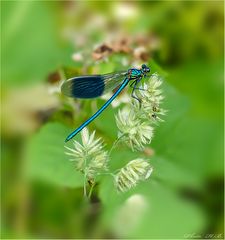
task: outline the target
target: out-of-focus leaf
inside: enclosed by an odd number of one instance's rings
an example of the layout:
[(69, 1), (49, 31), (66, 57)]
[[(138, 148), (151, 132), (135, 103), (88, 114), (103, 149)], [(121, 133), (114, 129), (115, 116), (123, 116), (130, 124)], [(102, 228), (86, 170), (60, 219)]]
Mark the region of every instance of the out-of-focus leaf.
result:
[(32, 1), (24, 1), (20, 2), (12, 1), (3, 1), (1, 5), (2, 7), (1, 15), (2, 37), (2, 79), (5, 85), (15, 85), (26, 84), (30, 82), (43, 80), (49, 73), (59, 67), (63, 58), (63, 54), (67, 54), (67, 48), (64, 46), (63, 52), (60, 45), (59, 30), (56, 23), (57, 13), (52, 10), (48, 4)]
[(83, 184), (83, 175), (78, 172), (75, 168), (72, 162), (69, 161), (67, 155), (65, 155), (64, 140), (69, 130), (68, 128), (60, 124), (56, 123), (49, 123), (42, 128), (40, 132), (35, 135), (28, 144), (27, 149), (26, 173), (29, 178), (33, 179), (37, 179), (48, 182), (63, 186), (76, 187), (81, 187)]
[[(115, 140), (117, 137), (117, 128), (115, 120), (115, 115), (117, 112), (117, 107), (116, 109), (111, 106), (110, 106), (105, 110), (104, 110), (102, 114), (95, 120), (95, 124), (99, 130), (103, 132), (106, 135), (112, 138), (112, 140)], [(98, 101), (102, 103), (97, 105), (101, 106), (105, 103), (102, 101)]]
[(192, 188), (200, 188), (201, 186), (201, 176), (196, 175), (198, 174), (193, 174), (193, 173), (190, 169), (182, 167), (175, 163), (171, 160), (167, 159), (157, 156), (153, 156), (150, 161), (151, 165), (152, 165), (154, 170), (151, 176), (151, 178), (156, 180), (160, 182), (167, 187), (171, 188), (171, 190), (176, 190), (188, 186), (192, 186)]
[[(220, 123), (215, 124), (213, 121), (201, 118), (191, 117), (190, 113), (184, 111), (184, 109), (179, 109), (182, 103), (178, 101), (172, 105), (171, 109), (166, 118), (166, 124), (162, 123), (156, 131), (155, 137), (153, 140), (152, 145), (156, 152), (171, 162), (185, 168), (193, 174), (199, 177), (205, 177), (212, 174), (220, 174), (223, 168), (222, 153), (222, 143), (223, 141), (221, 135), (222, 127)], [(179, 112), (184, 112), (180, 115), (179, 117)], [(219, 153), (216, 156), (215, 153)]]
[[(140, 184), (136, 189), (124, 194), (118, 194), (114, 189), (112, 182), (109, 178), (103, 180), (101, 187), (100, 196), (103, 202), (105, 211), (102, 215), (101, 224), (106, 228), (111, 230), (117, 237), (134, 238), (184, 238), (185, 234), (189, 234), (203, 228), (205, 223), (203, 218), (204, 218), (202, 211), (196, 205), (181, 198), (167, 186), (165, 187), (160, 183), (155, 182), (150, 176), (150, 179), (145, 183)], [(144, 201), (134, 203), (133, 208), (124, 209), (127, 201), (131, 196), (137, 196)], [(139, 204), (143, 205), (143, 210), (137, 215), (136, 210)], [(120, 226), (123, 225), (122, 231), (118, 226)], [(138, 218), (135, 224), (135, 218)], [(121, 213), (121, 209), (123, 209), (122, 215)], [(133, 195), (134, 193), (139, 195)]]
[(222, 173), (223, 166), (222, 155), (222, 142), (223, 142), (221, 134), (223, 128), (221, 122), (212, 118), (210, 119), (204, 118), (199, 116), (200, 112), (196, 117), (191, 113), (192, 109), (196, 107), (195, 102), (191, 102), (191, 99), (189, 95), (184, 96), (164, 82), (163, 84), (165, 97), (164, 108), (168, 110), (168, 114), (162, 118), (166, 121), (160, 124), (160, 126), (155, 129), (155, 137), (153, 138), (152, 145), (157, 154), (168, 160), (169, 162), (187, 170), (198, 178), (204, 178), (210, 175)]
[(149, 62), (149, 64), (148, 64), (150, 68), (151, 72), (151, 74), (153, 73), (157, 73), (162, 77), (166, 77), (167, 75), (166, 71), (164, 71), (152, 58)]
[(198, 61), (194, 61), (171, 72), (167, 79), (171, 83), (178, 89), (182, 92), (189, 96), (192, 102), (192, 114), (198, 117), (203, 117), (209, 119), (220, 120), (223, 122), (223, 99), (224, 91), (223, 93), (224, 86), (224, 81), (223, 77), (224, 73), (223, 66), (224, 63), (222, 59), (219, 59), (214, 62)]
[(138, 225), (136, 231), (130, 234), (130, 236), (142, 238), (158, 238), (167, 239), (165, 238), (178, 239), (185, 238), (189, 233), (197, 232), (204, 227), (205, 224), (204, 215), (201, 209), (196, 205), (181, 198), (176, 193), (171, 191), (167, 186), (165, 187), (153, 181), (149, 181), (142, 185), (138, 193), (143, 194), (146, 199), (148, 204), (142, 220)]

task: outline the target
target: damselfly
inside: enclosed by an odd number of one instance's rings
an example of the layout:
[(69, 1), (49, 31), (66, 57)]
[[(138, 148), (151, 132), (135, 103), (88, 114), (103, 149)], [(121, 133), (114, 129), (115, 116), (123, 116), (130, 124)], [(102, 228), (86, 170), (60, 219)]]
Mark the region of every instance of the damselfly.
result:
[(61, 88), (62, 93), (68, 97), (79, 98), (95, 98), (103, 95), (111, 90), (112, 90), (119, 86), (119, 87), (109, 100), (93, 115), (82, 124), (75, 130), (66, 138), (65, 143), (71, 139), (85, 127), (103, 112), (108, 106), (119, 94), (127, 85), (131, 81), (130, 85), (133, 89), (132, 90), (132, 97), (139, 101), (141, 107), (141, 100), (133, 93), (137, 89), (141, 89), (136, 87), (143, 77), (146, 77), (146, 74), (151, 70), (144, 63), (140, 69), (134, 68), (128, 69), (128, 71), (123, 71), (106, 74), (100, 75), (96, 75), (80, 76), (69, 79), (64, 82)]

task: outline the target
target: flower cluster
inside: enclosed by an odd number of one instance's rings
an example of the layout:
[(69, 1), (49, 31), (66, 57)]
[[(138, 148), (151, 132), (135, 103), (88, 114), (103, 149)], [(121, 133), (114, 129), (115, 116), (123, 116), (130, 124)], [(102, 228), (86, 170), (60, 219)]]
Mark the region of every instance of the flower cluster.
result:
[[(135, 100), (129, 105), (118, 111), (118, 113), (115, 118), (118, 129), (118, 138), (115, 142), (111, 150), (116, 146), (116, 143), (121, 142), (125, 144), (134, 151), (142, 151), (145, 149), (146, 145), (150, 143), (153, 137), (154, 124), (163, 120), (158, 116), (166, 114), (164, 110), (160, 107), (163, 99), (162, 92), (159, 88), (162, 82), (160, 78), (157, 74), (152, 74), (149, 82), (142, 84), (135, 92), (135, 96), (141, 101), (141, 108), (139, 102)], [(75, 161), (76, 169), (85, 174), (85, 185), (87, 180), (90, 181), (95, 180), (96, 176), (107, 170), (107, 164), (110, 151), (108, 154), (104, 149), (103, 141), (99, 138), (95, 140), (95, 131), (90, 135), (86, 128), (81, 131), (82, 143), (75, 141), (73, 142), (74, 148), (66, 147), (67, 151), (66, 154), (72, 157), (71, 161)], [(115, 186), (119, 192), (124, 192), (135, 186), (141, 181), (146, 180), (152, 173), (153, 169), (146, 159), (139, 158), (128, 162), (128, 164), (120, 169), (117, 174), (113, 174)], [(84, 185), (84, 192), (86, 196), (86, 188)], [(91, 194), (92, 188), (90, 189), (89, 195)]]
[(133, 151), (136, 150), (140, 151), (144, 149), (145, 145), (150, 143), (152, 139), (153, 135), (153, 130), (152, 123), (156, 123), (163, 120), (158, 115), (165, 115), (165, 110), (161, 109), (160, 105), (163, 99), (162, 92), (159, 88), (162, 82), (157, 74), (153, 74), (150, 78), (149, 82), (142, 84), (139, 89), (135, 91), (135, 96), (141, 100), (141, 108), (139, 102), (135, 100), (129, 107), (126, 107), (118, 112), (116, 119), (117, 126), (119, 130), (118, 137), (130, 147)]
[(124, 142), (134, 151), (135, 150), (141, 150), (143, 149), (145, 144), (149, 144), (150, 143), (153, 136), (153, 129), (147, 122), (143, 121), (139, 118), (136, 117), (135, 112), (130, 109), (126, 108), (122, 109), (124, 110), (119, 111), (117, 117), (116, 115), (116, 120), (117, 126), (119, 130), (118, 137), (122, 139), (120, 140)]
[(137, 185), (138, 182), (141, 181), (145, 180), (150, 177), (151, 173), (152, 173), (153, 169), (147, 161), (143, 159), (136, 159), (131, 161), (116, 174), (115, 179), (115, 186), (117, 187), (118, 191), (124, 192), (128, 190)]
[(65, 147), (68, 151), (65, 153), (73, 158), (70, 160), (75, 162), (76, 169), (82, 172), (86, 175), (88, 179), (93, 179), (98, 173), (102, 171), (107, 170), (107, 164), (108, 156), (107, 152), (103, 150), (104, 145), (103, 144), (100, 138), (96, 139), (95, 138), (95, 132), (93, 132), (90, 136), (87, 128), (86, 128), (81, 132), (82, 140), (82, 144), (81, 144), (77, 141), (73, 140), (73, 148), (72, 148), (65, 146)]
[(139, 106), (136, 102), (133, 105), (138, 116), (139, 117), (141, 117), (145, 119), (150, 119), (154, 124), (158, 121), (162, 121), (162, 119), (158, 116), (163, 115), (165, 115), (166, 111), (160, 107), (160, 105), (165, 97), (162, 94), (162, 90), (158, 88), (162, 85), (162, 81), (161, 79), (157, 73), (153, 74), (152, 74), (149, 81), (143, 83), (140, 87), (140, 89), (145, 89), (137, 91), (136, 95), (140, 98), (142, 102), (142, 105), (141, 110)]

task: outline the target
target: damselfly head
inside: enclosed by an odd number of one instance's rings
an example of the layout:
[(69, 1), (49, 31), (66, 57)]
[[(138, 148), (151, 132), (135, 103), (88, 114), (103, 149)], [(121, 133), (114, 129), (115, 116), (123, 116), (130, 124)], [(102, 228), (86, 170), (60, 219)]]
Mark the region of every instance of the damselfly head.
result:
[(142, 70), (145, 74), (146, 73), (150, 72), (150, 68), (148, 67), (144, 64), (142, 64)]

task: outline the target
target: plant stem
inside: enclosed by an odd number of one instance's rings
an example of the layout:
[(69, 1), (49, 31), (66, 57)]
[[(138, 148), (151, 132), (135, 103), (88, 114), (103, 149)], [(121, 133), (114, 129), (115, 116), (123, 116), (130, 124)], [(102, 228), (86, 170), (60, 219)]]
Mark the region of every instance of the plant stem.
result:
[(86, 172), (84, 175), (84, 187), (83, 185), (84, 198), (87, 198), (87, 194), (86, 183)]
[(90, 199), (92, 193), (95, 185), (94, 183), (93, 186), (92, 184), (88, 195), (88, 199)]
[(109, 152), (109, 156), (110, 156), (112, 151), (116, 146), (118, 144), (122, 137), (124, 137), (125, 134), (122, 135), (118, 138), (117, 139), (113, 144), (112, 147)]

